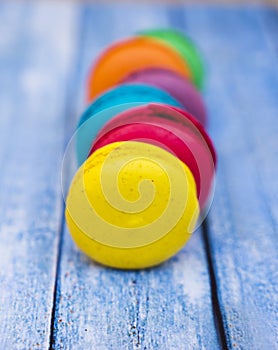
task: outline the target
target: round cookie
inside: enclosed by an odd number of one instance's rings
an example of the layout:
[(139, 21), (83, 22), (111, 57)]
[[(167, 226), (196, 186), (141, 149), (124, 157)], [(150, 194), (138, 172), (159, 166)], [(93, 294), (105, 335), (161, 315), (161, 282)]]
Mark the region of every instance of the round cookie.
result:
[[(186, 112), (167, 105), (151, 103), (152, 104), (145, 105), (130, 109), (124, 112), (119, 114), (106, 123), (99, 132), (92, 146), (100, 140), (106, 134), (112, 130), (121, 126), (139, 123), (144, 124), (146, 129), (150, 125), (154, 125), (165, 129), (179, 138), (184, 145), (183, 150), (189, 149), (197, 165), (197, 171), (193, 171), (196, 175), (195, 180), (197, 185), (201, 209), (206, 209), (211, 199), (211, 193), (214, 185), (215, 173), (216, 157), (213, 145), (205, 130), (202, 126), (196, 119)], [(183, 159), (186, 165), (193, 164), (190, 159), (186, 160), (186, 155)], [(172, 149), (176, 147), (172, 146)]]
[(124, 269), (134, 269), (150, 267), (162, 263), (180, 250), (188, 240), (195, 226), (198, 217), (199, 209), (194, 178), (186, 165), (170, 153), (159, 147), (141, 142), (119, 142), (104, 146), (92, 154), (78, 170), (71, 184), (66, 203), (66, 220), (72, 237), (82, 251), (96, 261), (107, 266)]
[(137, 70), (156, 67), (169, 69), (179, 73), (186, 78), (190, 78), (191, 74), (187, 64), (176, 50), (172, 49), (170, 46), (151, 38), (141, 37), (134, 37), (117, 42), (105, 50), (98, 59), (89, 72), (87, 85), (88, 91), (88, 101), (90, 101), (98, 95), (108, 89), (120, 82), (125, 76)]
[(197, 88), (200, 89), (203, 87), (204, 77), (204, 68), (200, 52), (199, 51), (196, 46), (191, 39), (187, 37), (182, 33), (176, 30), (170, 29), (152, 29), (140, 32), (139, 35), (143, 35), (147, 37), (154, 38), (168, 45), (179, 53), (189, 67), (191, 72), (192, 79)]
[(95, 138), (98, 132), (111, 118), (124, 111), (130, 108), (145, 104), (145, 103), (154, 102), (163, 103), (178, 107), (181, 107), (181, 104), (165, 91), (161, 89), (151, 86), (139, 84), (124, 84), (109, 90), (100, 96), (89, 105), (82, 115), (79, 121), (75, 136), (77, 159), (79, 166), (87, 159), (91, 146), (92, 142)]
[(163, 127), (163, 123), (161, 121), (161, 126), (158, 126), (159, 122), (158, 120), (156, 125), (147, 124), (142, 122), (122, 125), (117, 127), (102, 135), (93, 145), (89, 155), (90, 155), (98, 149), (111, 143), (123, 141), (136, 141), (148, 143), (161, 147), (175, 155), (188, 166), (194, 177), (196, 184), (198, 198), (200, 194), (200, 175), (198, 165), (193, 155), (188, 146), (184, 143), (182, 139), (177, 136), (172, 132)]
[(201, 122), (205, 127), (207, 123), (207, 119), (206, 110), (203, 101), (202, 97), (199, 92), (191, 82), (183, 77), (179, 74), (169, 70), (156, 68), (150, 68), (148, 69), (142, 70), (132, 73), (122, 80), (123, 83), (145, 83), (162, 89), (166, 91), (178, 101), (179, 101), (184, 108)]

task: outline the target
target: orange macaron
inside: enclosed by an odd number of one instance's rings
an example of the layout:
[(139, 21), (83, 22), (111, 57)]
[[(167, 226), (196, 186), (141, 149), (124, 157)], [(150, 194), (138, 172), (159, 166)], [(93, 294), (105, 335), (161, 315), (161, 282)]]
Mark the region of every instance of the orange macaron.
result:
[(132, 37), (118, 42), (108, 47), (100, 56), (89, 72), (87, 84), (87, 98), (88, 102), (92, 100), (98, 95), (107, 89), (119, 83), (125, 77), (129, 74), (140, 69), (153, 68), (162, 68), (171, 70), (189, 79), (192, 79), (189, 67), (180, 55), (173, 49), (167, 45), (155, 39), (140, 36), (138, 37)]

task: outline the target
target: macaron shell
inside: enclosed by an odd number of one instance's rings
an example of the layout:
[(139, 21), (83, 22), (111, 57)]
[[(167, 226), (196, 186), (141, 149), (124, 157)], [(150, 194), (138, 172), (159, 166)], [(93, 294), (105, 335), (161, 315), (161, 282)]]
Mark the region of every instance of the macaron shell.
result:
[[(161, 263), (177, 253), (189, 239), (197, 220), (199, 210), (194, 179), (189, 169), (173, 155), (159, 147), (139, 142), (120, 142), (107, 145), (94, 152), (78, 170), (73, 181), (67, 198), (66, 209), (66, 219), (72, 237), (82, 251), (96, 261), (107, 266), (125, 269), (134, 269), (150, 267)], [(116, 184), (116, 188), (112, 192), (110, 187)], [(149, 189), (153, 187), (153, 194)], [(138, 204), (138, 210), (134, 210)], [(117, 197), (119, 191), (121, 196)], [(148, 204), (150, 197), (152, 201)], [(152, 199), (150, 193), (154, 195)]]
[(131, 108), (142, 105), (149, 102), (154, 102), (163, 103), (177, 107), (182, 105), (166, 92), (164, 90), (151, 86), (139, 84), (129, 84), (127, 85), (121, 85), (107, 91), (91, 103), (80, 118), (75, 136), (77, 161), (80, 166), (87, 158), (91, 147), (92, 142), (101, 128), (113, 117), (122, 112)]
[(152, 38), (134, 37), (120, 41), (112, 45), (104, 51), (90, 71), (88, 79), (88, 101), (90, 101), (98, 95), (121, 81), (125, 76), (134, 71), (152, 67), (166, 68), (177, 72), (187, 78), (191, 78), (191, 73), (186, 63), (178, 53), (168, 45)]
[(204, 67), (201, 55), (198, 49), (190, 38), (186, 37), (182, 32), (176, 30), (170, 29), (154, 29), (150, 30), (146, 30), (137, 34), (142, 35), (159, 40), (167, 44), (178, 52), (183, 58), (190, 68), (191, 73), (193, 82), (198, 89), (202, 89), (204, 80)]
[(90, 152), (90, 156), (95, 151), (100, 148), (111, 143), (125, 141), (136, 141), (148, 143), (158, 146), (172, 153), (187, 165), (194, 177), (197, 189), (197, 194), (199, 197), (200, 191), (200, 175), (198, 165), (191, 151), (182, 140), (173, 133), (166, 129), (161, 126), (142, 123), (136, 123), (123, 125), (111, 130), (95, 142), (93, 144)]
[(147, 69), (138, 71), (132, 73), (123, 79), (122, 83), (144, 83), (163, 89), (173, 96), (176, 100), (180, 102), (184, 108), (201, 122), (205, 127), (207, 123), (207, 119), (206, 110), (203, 101), (202, 97), (199, 92), (195, 87), (190, 81), (179, 74), (175, 72), (169, 70), (156, 68)]
[[(116, 116), (106, 123), (104, 127), (99, 132), (96, 139), (96, 142), (105, 134), (111, 130), (126, 124), (141, 123), (160, 126), (166, 129), (174, 134), (183, 141), (193, 154), (199, 169), (200, 177), (200, 194), (199, 198), (201, 209), (206, 208), (211, 196), (211, 192), (214, 181), (215, 173), (215, 163), (210, 148), (203, 135), (205, 130), (200, 131), (196, 125), (201, 125), (194, 117), (186, 118), (186, 111), (183, 114), (171, 107), (166, 105), (152, 103), (150, 104), (130, 109)], [(193, 123), (190, 118), (194, 120)]]
[(217, 166), (217, 156), (215, 148), (211, 138), (210, 137), (203, 125), (192, 115), (183, 109), (175, 106), (169, 106), (169, 107), (183, 115), (183, 116), (189, 120), (194, 124), (205, 140), (210, 150), (213, 160), (215, 167)]
[(92, 116), (104, 110), (115, 106), (116, 105), (122, 105), (133, 102), (143, 102), (147, 103), (154, 102), (159, 102), (168, 104), (173, 106), (182, 107), (182, 103), (176, 99), (166, 90), (162, 87), (156, 86), (151, 86), (143, 82), (135, 82), (133, 83), (121, 83), (120, 85), (112, 87), (111, 89), (107, 90), (91, 102), (81, 116), (78, 123), (78, 127), (88, 120)]

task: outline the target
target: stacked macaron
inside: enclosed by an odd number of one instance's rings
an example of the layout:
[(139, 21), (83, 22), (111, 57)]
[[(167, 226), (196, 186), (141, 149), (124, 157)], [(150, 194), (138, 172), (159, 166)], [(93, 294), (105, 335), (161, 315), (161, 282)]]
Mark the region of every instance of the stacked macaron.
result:
[(89, 104), (79, 121), (76, 136), (76, 149), (79, 168), (74, 177), (69, 190), (66, 203), (66, 219), (72, 237), (81, 250), (96, 261), (108, 266), (126, 269), (144, 268), (159, 264), (177, 253), (189, 239), (192, 233), (205, 217), (211, 201), (215, 175), (216, 155), (212, 142), (205, 129), (207, 121), (206, 111), (200, 91), (203, 85), (204, 73), (201, 57), (193, 42), (181, 33), (170, 29), (146, 31), (111, 45), (101, 54), (89, 72), (87, 96)]

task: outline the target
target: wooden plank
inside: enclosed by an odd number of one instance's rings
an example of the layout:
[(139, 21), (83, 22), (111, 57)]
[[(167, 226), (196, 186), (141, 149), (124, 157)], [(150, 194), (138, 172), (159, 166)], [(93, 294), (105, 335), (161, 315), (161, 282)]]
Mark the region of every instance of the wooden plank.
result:
[(73, 42), (75, 31), (75, 7), (71, 5), (56, 4), (14, 3), (0, 3), (0, 138), (1, 142), (0, 153), (1, 178), (0, 195), (0, 281), (1, 285), (0, 302), (0, 349), (48, 349), (58, 249), (62, 210), (62, 202), (60, 192), (60, 166), (64, 145), (64, 128), (65, 96), (74, 50)]
[[(208, 268), (204, 248), (200, 231), (196, 233), (183, 251), (170, 261), (157, 268), (146, 271), (126, 272), (104, 268), (87, 259), (74, 245), (66, 228), (62, 243), (61, 263), (57, 287), (56, 317), (53, 348), (58, 349), (153, 349), (219, 349), (212, 310)], [(82, 21), (85, 25), (82, 35), (81, 57), (79, 63), (81, 79), (77, 80), (76, 87), (80, 92), (84, 87), (85, 75), (91, 62), (104, 46), (121, 37), (126, 36), (137, 30), (154, 26), (164, 26), (169, 24), (169, 8), (146, 5), (136, 6), (117, 6), (85, 6)], [(77, 109), (82, 109), (79, 101)]]
[[(207, 60), (209, 76), (206, 95), (211, 117), (210, 129), (218, 150), (219, 156), (218, 178), (214, 202), (209, 216), (209, 238), (212, 251), (212, 259), (217, 281), (219, 299), (228, 347), (232, 349), (277, 349), (278, 339), (278, 276), (277, 225), (278, 220), (277, 187), (278, 125), (277, 121), (278, 109), (278, 68), (277, 61), (262, 24), (265, 12), (261, 7), (221, 8), (198, 8), (193, 12), (185, 12), (189, 32), (198, 41)], [(277, 42), (277, 29), (271, 34)], [(273, 10), (267, 10), (274, 15)]]

